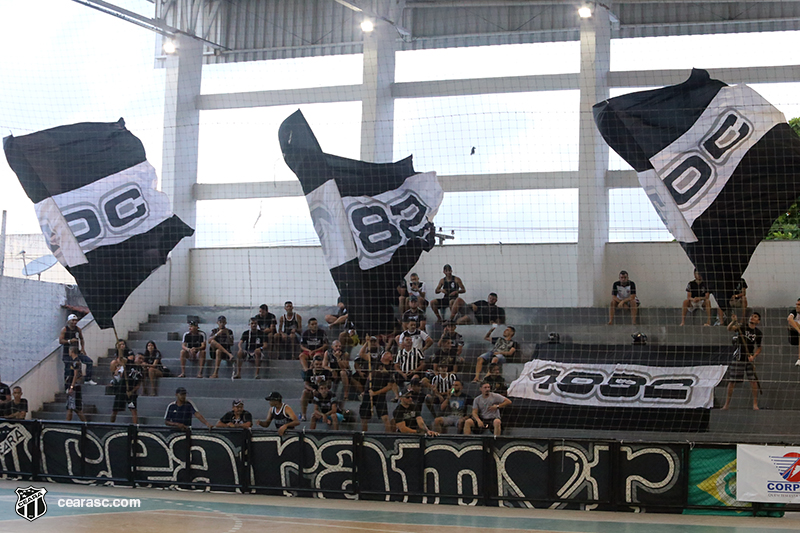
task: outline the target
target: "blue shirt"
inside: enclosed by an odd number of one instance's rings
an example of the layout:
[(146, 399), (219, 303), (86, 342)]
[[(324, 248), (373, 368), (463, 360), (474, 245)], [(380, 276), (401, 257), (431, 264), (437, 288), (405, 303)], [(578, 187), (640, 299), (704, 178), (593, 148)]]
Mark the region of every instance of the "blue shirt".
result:
[(191, 426), (193, 416), (197, 411), (194, 405), (190, 401), (186, 401), (181, 407), (175, 401), (168, 405), (165, 415), (165, 420), (185, 425), (186, 426)]

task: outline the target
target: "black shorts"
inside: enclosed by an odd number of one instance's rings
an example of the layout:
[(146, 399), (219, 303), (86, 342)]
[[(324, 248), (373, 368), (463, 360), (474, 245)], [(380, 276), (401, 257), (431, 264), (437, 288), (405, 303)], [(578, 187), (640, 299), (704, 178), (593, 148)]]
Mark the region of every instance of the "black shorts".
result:
[(136, 410), (137, 408), (138, 395), (135, 394), (128, 398), (127, 403), (127, 408), (132, 410)]
[(372, 418), (373, 410), (376, 417), (380, 419), (384, 416), (388, 416), (388, 406), (385, 394), (379, 397), (373, 397), (372, 401), (371, 403), (367, 392), (365, 394), (359, 409), (359, 414), (362, 420), (369, 420)]
[(117, 392), (115, 395), (112, 410), (116, 412), (125, 410), (128, 402), (127, 392)]
[(76, 386), (73, 390), (73, 394), (69, 396), (69, 385), (66, 386), (66, 391), (68, 395), (66, 402), (66, 410), (82, 411), (82, 390), (80, 386)]
[(752, 362), (746, 361), (735, 361), (730, 364), (728, 371), (728, 382), (737, 383), (743, 382), (745, 377), (749, 381), (756, 381), (757, 377), (755, 373), (755, 368)]
[(436, 300), (439, 302), (440, 307), (449, 307), (449, 304), (451, 300), (450, 296), (445, 296)]

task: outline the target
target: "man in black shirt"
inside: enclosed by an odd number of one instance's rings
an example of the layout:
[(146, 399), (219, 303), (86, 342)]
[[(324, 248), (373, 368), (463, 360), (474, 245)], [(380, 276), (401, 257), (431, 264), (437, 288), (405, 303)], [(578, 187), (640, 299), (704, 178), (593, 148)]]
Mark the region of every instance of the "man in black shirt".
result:
[(319, 329), (317, 318), (310, 318), (308, 322), (309, 329), (303, 332), (301, 340), (301, 348), (300, 361), (304, 372), (307, 371), (313, 358), (318, 355), (323, 356), (328, 347), (328, 341), (327, 336), (323, 330)]
[(66, 408), (66, 421), (72, 421), (73, 412), (76, 413), (81, 421), (86, 422), (86, 419), (82, 411), (82, 392), (81, 385), (83, 376), (82, 371), (82, 364), (79, 358), (79, 348), (76, 346), (70, 346), (69, 350), (70, 360), (70, 370), (69, 375), (65, 381), (65, 387), (67, 395)]
[(424, 311), (419, 307), (419, 298), (415, 296), (408, 297), (409, 307), (403, 314), (401, 319), (403, 330), (409, 329), (410, 322), (415, 322), (421, 330), (426, 330), (426, 316)]
[(507, 395), (507, 385), (501, 372), (500, 365), (495, 363), (489, 365), (489, 374), (485, 377), (484, 382), (490, 384), (490, 391), (505, 396)]
[(217, 328), (212, 329), (209, 339), (209, 346), (211, 350), (210, 355), (215, 356), (215, 367), (211, 378), (218, 378), (218, 374), (221, 362), (223, 359), (232, 363), (233, 357), (231, 351), (234, 341), (234, 336), (233, 331), (227, 328), (227, 320), (225, 316), (220, 315), (217, 320)]
[(278, 345), (278, 322), (276, 316), (270, 312), (267, 304), (261, 304), (258, 313), (254, 318), (257, 320), (258, 328), (263, 334), (265, 339), (267, 354), (275, 358)]
[(314, 411), (311, 416), (310, 429), (315, 430), (318, 419), (322, 421), (326, 424), (331, 426), (333, 430), (338, 430), (339, 425), (338, 402), (335, 395), (331, 392), (329, 382), (323, 382), (319, 384), (317, 391), (314, 394), (312, 401), (314, 405)]
[(453, 426), (457, 428), (457, 433), (461, 433), (465, 422), (471, 412), (472, 398), (464, 393), (462, 389), (462, 384), (460, 380), (455, 380), (451, 389), (444, 394), (439, 394), (441, 405), (441, 415), (434, 420), (434, 430), (442, 434), (448, 426)]
[(704, 326), (710, 326), (711, 315), (710, 294), (705, 283), (698, 271), (694, 268), (694, 279), (687, 284), (686, 289), (686, 298), (683, 302), (682, 307), (682, 316), (680, 326), (684, 326), (687, 312), (691, 307), (692, 311), (703, 308), (706, 310), (707, 320)]
[(451, 321), (444, 321), (444, 330), (437, 344), (438, 347), (433, 360), (433, 368), (434, 372), (443, 371), (454, 373), (458, 373), (460, 365), (464, 364), (464, 360), (461, 355), (463, 350), (464, 344), (463, 336), (456, 332), (456, 324)]
[(304, 390), (301, 399), (301, 414), (300, 421), (306, 421), (307, 406), (322, 383), (331, 384), (333, 377), (332, 372), (328, 369), (323, 367), (323, 355), (318, 355), (313, 358), (312, 367), (306, 373), (304, 383)]
[(12, 400), (10, 403), (5, 417), (11, 419), (25, 419), (28, 411), (28, 401), (22, 397), (22, 388), (16, 385), (12, 390)]
[(220, 420), (216, 423), (216, 427), (243, 428), (252, 428), (252, 417), (251, 413), (245, 410), (243, 400), (239, 399), (235, 399), (232, 403), (232, 410), (223, 415)]
[(427, 428), (420, 411), (415, 404), (412, 390), (408, 389), (400, 396), (400, 404), (395, 410), (393, 414), (397, 432), (402, 433), (422, 433), (431, 436), (437, 436), (437, 433)]
[[(467, 306), (473, 311), (475, 318), (475, 323), (480, 325), (497, 324), (505, 324), (506, 320), (504, 309), (496, 305), (498, 298), (496, 293), (492, 292), (488, 296), (487, 300), (479, 300), (472, 303)], [(466, 314), (458, 319), (457, 324), (464, 325), (473, 323), (469, 315)]]
[(12, 402), (12, 395), (10, 387), (7, 384), (0, 382), (0, 417), (5, 417), (9, 414), (11, 409), (10, 405)]
[(242, 364), (245, 359), (255, 359), (256, 370), (255, 379), (260, 379), (260, 369), (262, 354), (262, 350), (266, 344), (266, 340), (263, 332), (258, 329), (257, 317), (250, 318), (250, 328), (243, 332), (238, 344), (237, 363), (237, 368), (231, 379), (240, 379)]
[(117, 390), (112, 407), (112, 413), (109, 421), (114, 424), (118, 411), (124, 411), (127, 407), (131, 412), (133, 424), (138, 424), (138, 417), (137, 402), (144, 375), (143, 370), (144, 354), (136, 354), (133, 364), (125, 364), (124, 371), (121, 381), (117, 385)]
[(800, 298), (796, 301), (796, 305), (794, 309), (790, 311), (787, 317), (788, 339), (790, 345), (798, 346), (798, 359), (795, 363), (796, 366), (800, 367)]
[(612, 299), (610, 305), (608, 326), (613, 324), (616, 309), (621, 309), (627, 307), (631, 309), (632, 324), (636, 325), (636, 319), (639, 303), (636, 293), (636, 286), (634, 282), (630, 280), (627, 271), (622, 270), (619, 275), (619, 281), (614, 282), (612, 286)]
[(736, 315), (732, 314), (730, 324), (726, 327), (729, 332), (737, 331), (737, 345), (734, 355), (734, 361), (729, 365), (728, 376), (729, 382), (727, 390), (726, 402), (722, 408), (724, 410), (728, 409), (730, 404), (735, 385), (747, 378), (751, 386), (754, 410), (758, 410), (758, 397), (759, 385), (754, 364), (755, 360), (762, 350), (762, 333), (758, 326), (761, 318), (759, 313), (755, 312), (751, 315), (746, 327), (737, 322)]
[(372, 418), (373, 414), (384, 422), (386, 433), (392, 432), (392, 422), (389, 417), (388, 413), (387, 392), (392, 389), (393, 382), (390, 374), (382, 363), (378, 362), (371, 362), (372, 371), (368, 375), (367, 390), (363, 394), (359, 412), (362, 424), (362, 431), (366, 432), (368, 428), (368, 422)]
[(189, 331), (184, 334), (180, 356), (181, 374), (177, 377), (185, 377), (185, 370), (186, 360), (198, 361), (198, 372), (197, 377), (202, 379), (206, 353), (206, 337), (205, 333), (199, 330), (197, 321), (193, 321), (189, 323)]

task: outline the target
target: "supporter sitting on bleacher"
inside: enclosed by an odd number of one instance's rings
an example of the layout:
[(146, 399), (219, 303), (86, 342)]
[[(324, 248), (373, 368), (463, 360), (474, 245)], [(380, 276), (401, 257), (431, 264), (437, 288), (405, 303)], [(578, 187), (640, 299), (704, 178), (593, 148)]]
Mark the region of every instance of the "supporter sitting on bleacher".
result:
[(193, 415), (210, 430), (212, 427), (194, 405), (191, 401), (187, 400), (187, 390), (183, 387), (176, 388), (176, 401), (168, 404), (165, 415), (165, 423), (167, 426), (174, 427), (180, 430), (185, 430), (191, 427)]
[[(110, 420), (111, 424), (115, 422), (119, 411), (124, 411), (127, 407), (131, 412), (133, 425), (138, 424), (138, 415), (137, 404), (139, 393), (143, 383), (144, 375), (144, 370), (142, 366), (144, 359), (144, 354), (136, 354), (133, 364), (127, 363), (117, 369), (116, 375), (119, 375), (120, 379), (117, 383), (115, 389), (115, 395)], [(122, 373), (118, 373), (121, 367)]]
[(283, 436), (287, 430), (297, 426), (300, 422), (291, 407), (282, 402), (282, 395), (277, 392), (273, 392), (265, 398), (270, 404), (270, 409), (267, 417), (265, 421), (258, 421), (259, 425), (267, 429), (274, 420), (279, 436)]
[(323, 355), (316, 355), (313, 359), (311, 368), (306, 373), (304, 381), (304, 390), (301, 399), (301, 421), (306, 421), (307, 407), (321, 383), (326, 383), (331, 384), (333, 376), (331, 370), (323, 367)]
[[(468, 305), (466, 309), (471, 309), (475, 318), (475, 323), (479, 325), (498, 324), (504, 324), (506, 320), (504, 309), (496, 305), (498, 298), (496, 293), (492, 292), (488, 296), (487, 300), (478, 300)], [(457, 323), (461, 325), (474, 323), (468, 314), (465, 314), (457, 319)]]
[(6, 384), (0, 381), (0, 417), (6, 417), (10, 410), (10, 404), (12, 401), (12, 392), (10, 387)]
[(453, 388), (454, 384), (458, 379), (456, 374), (448, 372), (445, 367), (441, 367), (442, 369), (432, 375), (429, 381), (426, 377), (424, 381), (428, 386), (429, 391), (425, 398), (425, 403), (428, 407), (432, 415), (436, 417), (440, 415), (439, 411), (442, 401)]
[(157, 389), (158, 379), (164, 376), (164, 368), (162, 362), (162, 356), (154, 341), (148, 341), (144, 354), (143, 369), (144, 367), (146, 381), (143, 390), (143, 394), (147, 396), (147, 385), (149, 382), (150, 395), (157, 396)]
[(403, 347), (404, 339), (411, 338), (413, 347), (423, 352), (433, 345), (433, 341), (425, 331), (419, 328), (417, 322), (413, 321), (408, 322), (408, 329), (396, 337), (397, 342), (399, 347)]
[(428, 304), (426, 297), (426, 288), (424, 282), (420, 281), (417, 273), (411, 273), (408, 285), (408, 291), (409, 297), (416, 296), (418, 301), (419, 307), (423, 313), (426, 311)]
[(322, 382), (313, 396), (312, 402), (314, 405), (314, 411), (311, 416), (310, 423), (310, 429), (316, 429), (317, 421), (321, 421), (332, 427), (333, 430), (338, 430), (339, 423), (338, 401), (331, 390), (328, 382)]
[(302, 368), (305, 373), (310, 367), (310, 363), (316, 355), (324, 356), (328, 346), (328, 339), (326, 333), (318, 327), (318, 322), (316, 318), (310, 318), (308, 322), (308, 330), (302, 333), (301, 343), (301, 352), (299, 357)]
[(336, 314), (329, 314), (324, 317), (328, 324), (332, 336), (339, 330), (338, 339), (342, 345), (348, 348), (356, 346), (359, 342), (355, 324), (349, 320), (349, 313), (341, 297), (337, 301), (337, 309)]
[(332, 343), (331, 347), (328, 351), (327, 356), (329, 366), (332, 371), (334, 383), (342, 382), (343, 387), (342, 396), (342, 402), (346, 401), (349, 397), (349, 378), (351, 373), (350, 368), (350, 355), (349, 351), (343, 349), (341, 342), (337, 340)]
[(440, 403), (440, 411), (441, 415), (434, 420), (434, 430), (440, 433), (446, 432), (446, 428), (451, 426), (456, 427), (458, 433), (463, 432), (464, 423), (470, 415), (473, 399), (462, 391), (462, 384), (460, 380), (455, 380), (451, 388), (443, 394)]
[[(394, 369), (402, 381), (407, 382), (411, 381), (415, 377), (421, 380), (424, 376), (426, 366), (425, 357), (421, 350), (413, 346), (413, 338), (407, 335), (401, 343), (401, 347), (394, 361)], [(402, 386), (402, 382), (397, 384)]]
[(684, 326), (686, 314), (691, 307), (692, 312), (699, 309), (706, 309), (707, 320), (704, 326), (710, 326), (711, 314), (710, 294), (706, 285), (697, 269), (694, 269), (694, 279), (689, 282), (686, 287), (686, 298), (683, 302), (682, 307), (682, 313), (680, 326)]
[(370, 363), (363, 357), (359, 354), (353, 362), (353, 371), (349, 378), (349, 382), (356, 394), (362, 394), (365, 390), (367, 384), (369, 373), (369, 367)]
[(288, 349), (291, 359), (296, 358), (299, 352), (298, 345), (300, 342), (300, 335), (303, 323), (300, 315), (294, 312), (293, 303), (287, 300), (284, 305), (285, 313), (280, 319), (279, 330), (279, 337), (284, 348)]
[(198, 372), (197, 377), (202, 379), (206, 355), (206, 334), (198, 329), (198, 324), (195, 320), (189, 323), (189, 331), (184, 334), (180, 356), (181, 375), (177, 376), (181, 378), (185, 377), (185, 370), (186, 360), (198, 361)]
[(375, 336), (370, 336), (368, 342), (364, 343), (359, 351), (359, 357), (366, 361), (367, 355), (368, 354), (372, 361), (379, 361), (385, 352), (385, 348), (380, 344), (379, 339)]
[(408, 329), (411, 322), (415, 322), (419, 328), (419, 329), (424, 331), (426, 327), (426, 320), (425, 313), (419, 306), (419, 298), (415, 296), (409, 296), (409, 307), (403, 314), (401, 320), (402, 326), (404, 331)]
[(372, 363), (372, 370), (368, 376), (366, 391), (363, 395), (361, 404), (359, 408), (359, 413), (363, 432), (368, 431), (368, 423), (373, 415), (381, 419), (384, 423), (385, 431), (388, 433), (392, 432), (392, 423), (389, 417), (388, 411), (387, 394), (392, 387), (392, 382), (391, 375), (381, 362)]
[(227, 328), (227, 320), (225, 316), (220, 315), (217, 320), (217, 328), (212, 329), (209, 339), (209, 344), (211, 351), (211, 355), (215, 357), (215, 368), (210, 378), (218, 378), (220, 364), (223, 359), (227, 361), (231, 364), (234, 362), (234, 357), (230, 351), (234, 343), (234, 336), (233, 331)]
[[(494, 345), (493, 349), (479, 356), (476, 363), (476, 367), (475, 376), (472, 382), (480, 382), (482, 369), (485, 363), (503, 365), (507, 359), (514, 355), (519, 347), (518, 343), (513, 340), (515, 333), (515, 328), (511, 326), (507, 326), (504, 331), (502, 337), (498, 338)], [(492, 327), (485, 336), (484, 340), (491, 342), (492, 338), (491, 335), (497, 327)]]
[(791, 310), (787, 318), (788, 326), (788, 340), (790, 345), (798, 346), (798, 358), (794, 365), (800, 367), (800, 297), (796, 302), (795, 309)]
[(261, 304), (258, 313), (255, 317), (258, 323), (258, 328), (263, 334), (265, 340), (264, 355), (275, 358), (277, 354), (279, 339), (277, 327), (277, 319), (275, 315), (269, 312), (268, 304)]
[(494, 436), (500, 436), (502, 428), (500, 409), (510, 406), (512, 402), (507, 398), (499, 394), (491, 392), (491, 384), (484, 382), (481, 386), (481, 395), (475, 398), (473, 402), (472, 416), (464, 422), (464, 434), (468, 435), (474, 432), (481, 433), (485, 430), (493, 431)]
[(491, 392), (503, 395), (506, 395), (508, 387), (502, 374), (500, 365), (494, 363), (489, 365), (489, 371), (487, 376), (485, 377), (484, 382), (489, 383)]
[(421, 433), (430, 436), (437, 436), (437, 433), (427, 428), (420, 411), (414, 402), (413, 397), (413, 392), (409, 389), (404, 391), (400, 398), (401, 404), (395, 409), (393, 421), (396, 427), (397, 432), (402, 433)]
[(439, 282), (435, 290), (435, 294), (443, 294), (442, 298), (431, 300), (431, 307), (438, 321), (443, 321), (439, 311), (440, 307), (443, 313), (445, 309), (450, 309), (450, 320), (457, 320), (459, 316), (464, 310), (466, 304), (459, 295), (466, 292), (465, 286), (460, 278), (452, 275), (452, 267), (447, 263), (443, 268), (444, 277)]
[(448, 372), (457, 373), (464, 362), (462, 355), (464, 344), (463, 336), (456, 332), (456, 324), (451, 321), (445, 321), (443, 332), (437, 344), (438, 348), (436, 350), (432, 365), (434, 373), (443, 368)]
[(248, 360), (255, 359), (256, 370), (255, 375), (255, 379), (260, 379), (260, 365), (264, 347), (266, 343), (263, 332), (258, 329), (257, 317), (250, 318), (250, 328), (243, 332), (238, 344), (237, 363), (237, 367), (231, 379), (240, 379), (242, 364), (246, 357)]
[(617, 308), (621, 309), (627, 307), (631, 310), (632, 325), (635, 325), (639, 305), (639, 301), (636, 295), (636, 286), (634, 282), (630, 280), (627, 271), (623, 270), (619, 274), (619, 280), (612, 285), (612, 298), (609, 310), (609, 320), (608, 325), (612, 325), (614, 321), (615, 312)]
[(240, 399), (235, 399), (232, 403), (232, 410), (223, 415), (216, 424), (216, 427), (221, 428), (225, 427), (234, 428), (252, 428), (252, 414), (244, 409), (244, 402)]
[(396, 288), (398, 296), (398, 307), (401, 314), (408, 308), (408, 285), (404, 277), (400, 282)]

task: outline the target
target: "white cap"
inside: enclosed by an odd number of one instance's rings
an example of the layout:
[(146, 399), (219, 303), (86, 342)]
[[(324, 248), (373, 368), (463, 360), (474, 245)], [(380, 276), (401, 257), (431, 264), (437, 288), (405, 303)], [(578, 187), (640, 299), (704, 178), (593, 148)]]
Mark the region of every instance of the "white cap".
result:
[(68, 321), (73, 320), (78, 320), (78, 316), (74, 314), (70, 314), (67, 318)]

